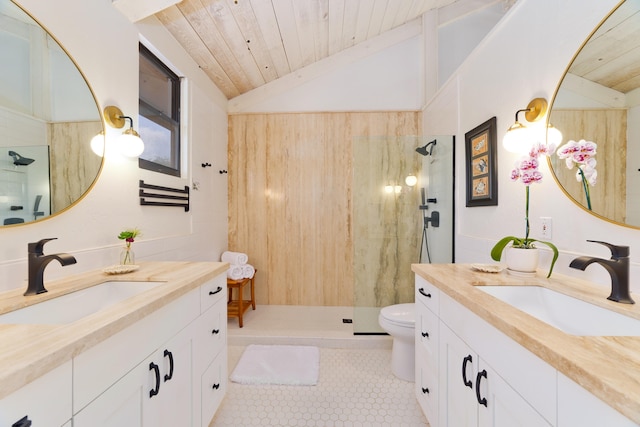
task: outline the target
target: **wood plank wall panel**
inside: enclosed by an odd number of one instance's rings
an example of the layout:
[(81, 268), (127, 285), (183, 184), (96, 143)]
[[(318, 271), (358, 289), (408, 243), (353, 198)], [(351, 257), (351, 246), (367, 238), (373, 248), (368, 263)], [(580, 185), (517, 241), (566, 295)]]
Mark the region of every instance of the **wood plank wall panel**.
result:
[(314, 306), (353, 306), (354, 286), (352, 202), (353, 163), (353, 138), (358, 136), (415, 135), (420, 134), (420, 116), (418, 112), (377, 112), (373, 113), (302, 113), (280, 114), (239, 114), (229, 116), (228, 174), (229, 184), (229, 250), (248, 252), (249, 260), (259, 271), (256, 277), (256, 297), (259, 304), (307, 305)]
[[(606, 109), (602, 110), (558, 110), (554, 109), (551, 122), (563, 133), (563, 144), (571, 140), (577, 141), (584, 139), (596, 142), (598, 146), (596, 156), (597, 164), (596, 169), (598, 173), (596, 185), (591, 187), (590, 194), (593, 212), (615, 221), (626, 223), (626, 151), (627, 114), (625, 110)], [(586, 199), (581, 183), (575, 179), (576, 168), (568, 169), (563, 161), (553, 155), (554, 172), (566, 191), (583, 206), (587, 206)]]

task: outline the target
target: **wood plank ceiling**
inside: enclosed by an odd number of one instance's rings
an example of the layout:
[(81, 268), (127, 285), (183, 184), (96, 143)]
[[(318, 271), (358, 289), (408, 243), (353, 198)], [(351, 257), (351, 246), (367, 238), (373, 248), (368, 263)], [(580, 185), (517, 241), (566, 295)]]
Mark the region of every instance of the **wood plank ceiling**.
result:
[[(430, 9), (445, 7), (460, 0), (185, 0), (158, 11), (154, 14), (194, 59), (201, 68), (229, 99), (249, 91), (413, 20)], [(478, 3), (487, 4), (495, 1), (476, 1), (476, 9)], [(126, 0), (114, 0), (114, 4)]]
[(640, 0), (625, 1), (617, 10), (594, 34), (585, 45), (569, 69), (570, 73), (626, 94), (640, 87)]

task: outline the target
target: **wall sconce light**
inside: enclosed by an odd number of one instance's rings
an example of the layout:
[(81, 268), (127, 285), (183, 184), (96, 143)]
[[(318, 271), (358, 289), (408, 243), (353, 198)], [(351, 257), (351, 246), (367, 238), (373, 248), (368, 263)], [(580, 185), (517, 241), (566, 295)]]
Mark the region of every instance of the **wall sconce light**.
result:
[(123, 115), (122, 111), (118, 107), (112, 106), (107, 106), (104, 110), (104, 117), (107, 124), (112, 127), (120, 129), (124, 127), (127, 119), (130, 121), (130, 127), (124, 131), (117, 141), (119, 151), (123, 155), (129, 157), (138, 157), (144, 150), (144, 144), (139, 135), (133, 128), (133, 121), (131, 117)]
[[(542, 119), (546, 114), (548, 107), (547, 101), (543, 98), (534, 98), (528, 105), (526, 109), (518, 110), (515, 115), (515, 122), (507, 131), (503, 138), (503, 146), (507, 151), (524, 154), (528, 153), (536, 137), (535, 133), (528, 128), (518, 120), (518, 114), (524, 111), (527, 122), (534, 123)], [(549, 140), (553, 139), (561, 141), (562, 137), (561, 133), (550, 124), (547, 130)], [(544, 139), (544, 135), (540, 135), (540, 139)]]

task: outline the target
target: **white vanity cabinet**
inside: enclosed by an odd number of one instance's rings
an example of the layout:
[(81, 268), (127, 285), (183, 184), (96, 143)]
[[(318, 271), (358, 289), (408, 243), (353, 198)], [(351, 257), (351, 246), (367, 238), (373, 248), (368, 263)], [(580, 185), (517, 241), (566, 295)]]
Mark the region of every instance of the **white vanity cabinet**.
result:
[(0, 400), (0, 426), (10, 427), (25, 417), (32, 422), (34, 427), (60, 427), (66, 424), (71, 418), (72, 413), (71, 362), (69, 361)]
[[(416, 394), (431, 427), (496, 426), (541, 426), (556, 425), (556, 373), (554, 369), (500, 332), (419, 276), (416, 276), (416, 304), (420, 326), (416, 333)], [(426, 346), (422, 330), (429, 327), (433, 330), (437, 330), (438, 342)], [(437, 395), (426, 399), (422, 391), (423, 385), (432, 383)], [(429, 290), (430, 298), (425, 297), (420, 289)], [(430, 348), (437, 348), (437, 356), (430, 355)], [(437, 409), (427, 402), (436, 402)], [(432, 326), (437, 318), (438, 328)]]
[(194, 346), (192, 395), (199, 398), (193, 400), (193, 426), (207, 427), (222, 401), (227, 389), (227, 297), (226, 276), (220, 276), (201, 287), (201, 306), (202, 314), (199, 319), (194, 322), (194, 331), (195, 335)]
[(418, 278), (416, 284), (415, 304), (416, 312), (416, 323), (415, 332), (416, 336), (415, 355), (415, 391), (419, 404), (428, 419), (438, 419), (439, 386), (438, 379), (439, 339), (439, 319), (437, 315), (439, 296), (439, 290), (420, 278)]
[(191, 335), (189, 327), (161, 347), (164, 350), (158, 350), (139, 364), (81, 411), (74, 416), (74, 427), (87, 427), (99, 425), (106, 427), (129, 426), (133, 427), (154, 426), (191, 426), (191, 399), (188, 391), (191, 385)]
[(539, 414), (505, 381), (463, 341), (446, 326), (441, 325), (441, 350), (440, 381), (442, 393), (439, 426), (487, 426), (504, 427), (521, 426), (526, 427), (549, 426), (550, 424)]
[[(226, 361), (226, 280), (224, 275), (220, 275), (201, 286), (78, 356), (74, 361), (74, 398), (76, 413), (73, 419), (73, 427), (113, 426), (142, 427), (208, 426), (226, 391), (227, 368)], [(208, 389), (206, 397), (201, 393), (203, 377), (213, 369), (219, 374), (216, 378), (217, 388), (211, 387), (216, 399), (213, 404)], [(224, 360), (215, 368), (211, 368), (215, 361)]]

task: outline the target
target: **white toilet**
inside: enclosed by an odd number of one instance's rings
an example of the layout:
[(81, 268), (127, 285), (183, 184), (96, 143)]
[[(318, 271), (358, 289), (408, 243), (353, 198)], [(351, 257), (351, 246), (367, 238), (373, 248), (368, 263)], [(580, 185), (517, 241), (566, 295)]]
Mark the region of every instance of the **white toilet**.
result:
[(406, 381), (415, 382), (415, 303), (404, 303), (385, 307), (380, 310), (379, 319), (379, 323), (383, 330), (393, 337), (392, 350), (392, 371), (395, 376)]

